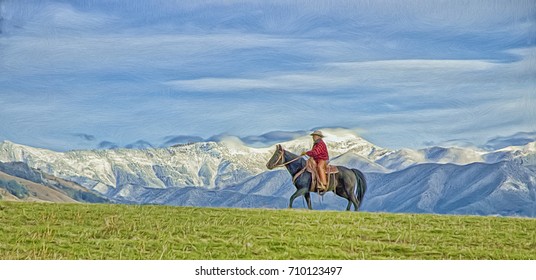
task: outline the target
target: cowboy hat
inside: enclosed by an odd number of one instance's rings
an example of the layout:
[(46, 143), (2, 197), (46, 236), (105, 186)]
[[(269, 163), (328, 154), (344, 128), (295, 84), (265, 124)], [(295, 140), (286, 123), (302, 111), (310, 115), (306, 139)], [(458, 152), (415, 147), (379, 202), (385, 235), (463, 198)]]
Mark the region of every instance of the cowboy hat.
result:
[(317, 130), (310, 134), (311, 136), (316, 135), (322, 138), (324, 137), (324, 136), (320, 130)]

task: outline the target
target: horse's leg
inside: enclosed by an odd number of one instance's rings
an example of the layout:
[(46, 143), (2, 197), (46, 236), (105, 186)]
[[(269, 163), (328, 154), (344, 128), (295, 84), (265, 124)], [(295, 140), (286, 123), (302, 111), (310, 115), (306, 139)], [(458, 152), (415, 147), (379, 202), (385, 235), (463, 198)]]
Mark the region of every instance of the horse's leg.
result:
[[(354, 210), (357, 211), (358, 211), (360, 203), (360, 201), (358, 201), (355, 194), (353, 193), (351, 194), (350, 195), (351, 201), (354, 206)], [(350, 210), (350, 203), (348, 205), (348, 209), (346, 210)]]
[(289, 208), (292, 208), (293, 201), (298, 197), (306, 194), (307, 192), (308, 194), (308, 189), (306, 188), (299, 188), (301, 189), (297, 189), (296, 191), (290, 198)]
[(346, 211), (350, 211), (351, 206), (353, 203), (356, 212), (359, 207), (359, 203), (357, 200), (355, 192), (355, 187), (358, 179), (353, 176), (353, 172), (351, 172), (351, 176), (345, 176), (343, 182), (343, 188), (346, 195), (346, 199), (348, 200)]
[(343, 198), (347, 199), (348, 203), (346, 209), (346, 211), (349, 211), (351, 207), (352, 203), (347, 190), (346, 189), (344, 185), (338, 185), (335, 193), (339, 196)]
[(357, 201), (356, 195), (353, 193), (347, 193), (348, 197), (347, 198), (348, 202), (347, 206), (346, 211), (350, 211), (351, 206), (353, 203), (355, 211), (357, 211), (359, 207), (359, 201)]
[(307, 204), (309, 210), (313, 210), (312, 208), (311, 199), (310, 192), (308, 192), (304, 194)]
[[(357, 199), (356, 192), (355, 194), (356, 190), (355, 186), (360, 183), (358, 182), (353, 182), (353, 180), (349, 180), (352, 182), (347, 182), (352, 185), (349, 185), (345, 186), (345, 189), (347, 193), (348, 197), (348, 204), (347, 211), (350, 211), (350, 204), (353, 204), (354, 206), (354, 210), (357, 211), (358, 211), (360, 202)], [(356, 180), (360, 180), (358, 179), (356, 178)]]
[[(358, 211), (361, 203), (362, 201), (362, 196), (361, 199), (358, 199), (358, 194), (356, 193), (360, 192), (360, 189), (365, 187), (366, 188), (364, 181), (360, 178), (356, 177), (357, 182), (356, 183), (356, 188), (352, 194), (352, 203), (353, 201), (355, 211)], [(357, 174), (356, 175), (357, 177)]]

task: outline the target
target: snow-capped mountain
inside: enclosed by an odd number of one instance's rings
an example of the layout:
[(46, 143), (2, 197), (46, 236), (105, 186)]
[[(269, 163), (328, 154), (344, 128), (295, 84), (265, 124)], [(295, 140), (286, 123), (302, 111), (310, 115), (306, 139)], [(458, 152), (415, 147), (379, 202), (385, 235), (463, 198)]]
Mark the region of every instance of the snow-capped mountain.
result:
[(106, 197), (93, 191), (87, 189), (77, 184), (42, 172), (42, 171), (31, 168), (26, 164), (22, 162), (16, 162), (4, 163), (0, 162), (0, 198), (7, 200), (24, 201), (70, 202), (97, 203), (105, 203), (110, 201)]
[(369, 189), (368, 197), (363, 204), (364, 209), (371, 211), (404, 212), (421, 212), (451, 214), (467, 214), (486, 215), (490, 214), (503, 215), (515, 215), (536, 217), (536, 172), (516, 162), (504, 161), (493, 164), (475, 163), (463, 166), (451, 164), (424, 164), (413, 166), (404, 170), (388, 174), (368, 174), (369, 183), (377, 187)]
[(40, 169), (50, 174), (72, 180), (103, 193), (107, 193), (110, 189), (120, 188), (130, 185), (154, 188), (159, 188), (193, 186), (201, 186), (212, 188), (225, 186), (262, 172), (262, 167), (267, 160), (268, 153), (258, 149), (250, 149), (236, 145), (230, 141), (218, 143), (199, 143), (164, 149), (124, 149), (81, 151), (74, 151), (62, 153), (28, 147), (8, 142), (0, 143), (0, 161), (6, 162), (15, 161), (25, 162), (31, 167)]
[[(150, 149), (122, 149), (58, 152), (24, 146), (9, 142), (0, 143), (0, 161), (6, 162), (21, 161), (34, 168), (38, 168), (50, 174), (70, 179), (105, 194), (112, 188), (121, 188), (129, 185), (157, 188), (196, 186), (211, 188), (220, 188), (233, 185), (250, 177), (266, 171), (265, 165), (275, 148), (254, 148), (246, 146), (238, 138), (228, 137), (219, 142), (205, 142), (173, 146), (168, 148)], [(342, 155), (350, 153), (373, 162), (389, 151), (375, 146), (361, 138), (351, 133), (334, 130), (326, 133), (330, 139), (328, 143), (332, 156), (336, 158)], [(283, 144), (286, 149), (298, 153), (310, 148), (312, 144), (311, 137), (307, 135)]]
[[(274, 151), (275, 147), (261, 148), (249, 147), (238, 138), (227, 136), (216, 142), (203, 142), (173, 146), (168, 148), (121, 149), (57, 152), (24, 146), (9, 142), (0, 143), (0, 162), (23, 162), (48, 174), (73, 181), (87, 188), (98, 192), (117, 202), (232, 207), (267, 207), (274, 208), (287, 207), (289, 197), (294, 191), (290, 176), (285, 169), (267, 171), (265, 165)], [(342, 129), (324, 129), (332, 163), (362, 170), (366, 173), (369, 187), (361, 210), (377, 211), (517, 215), (536, 216), (536, 142), (517, 147), (509, 147), (494, 151), (463, 148), (450, 148), (434, 147), (418, 150), (405, 149), (394, 151), (379, 147), (363, 139), (351, 131)], [(311, 147), (312, 141), (310, 135), (305, 135), (280, 144), (286, 149), (297, 154)], [(314, 209), (342, 209), (346, 204), (343, 199), (327, 193), (320, 203), (313, 201)]]

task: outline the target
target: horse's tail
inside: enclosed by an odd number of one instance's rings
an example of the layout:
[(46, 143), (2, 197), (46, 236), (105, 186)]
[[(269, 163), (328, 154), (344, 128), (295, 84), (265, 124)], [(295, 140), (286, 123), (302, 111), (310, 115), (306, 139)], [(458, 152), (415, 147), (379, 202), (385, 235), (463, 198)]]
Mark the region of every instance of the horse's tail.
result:
[(365, 193), (367, 189), (367, 183), (364, 174), (360, 171), (356, 169), (351, 169), (354, 173), (356, 176), (356, 197), (358, 201), (360, 206), (363, 200)]

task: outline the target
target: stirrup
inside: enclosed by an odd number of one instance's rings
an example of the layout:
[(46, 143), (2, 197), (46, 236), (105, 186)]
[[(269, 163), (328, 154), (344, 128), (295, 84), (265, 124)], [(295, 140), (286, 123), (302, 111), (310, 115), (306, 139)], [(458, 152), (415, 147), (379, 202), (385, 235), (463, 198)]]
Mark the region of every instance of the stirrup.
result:
[(319, 195), (320, 193), (324, 193), (328, 192), (328, 187), (320, 183), (316, 186), (317, 193), (318, 191)]

